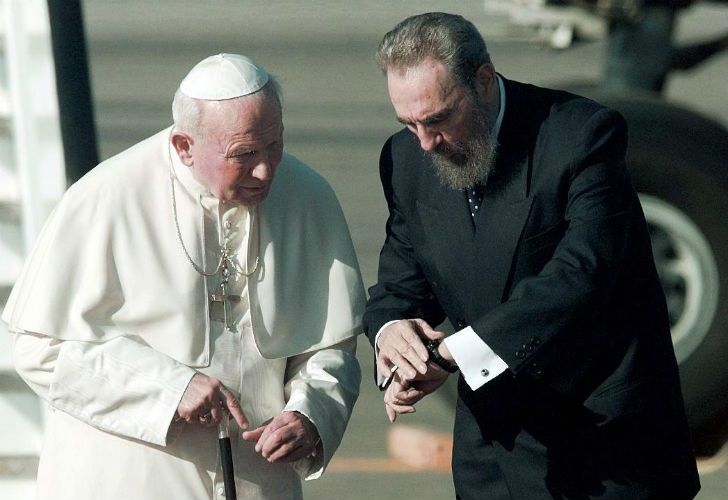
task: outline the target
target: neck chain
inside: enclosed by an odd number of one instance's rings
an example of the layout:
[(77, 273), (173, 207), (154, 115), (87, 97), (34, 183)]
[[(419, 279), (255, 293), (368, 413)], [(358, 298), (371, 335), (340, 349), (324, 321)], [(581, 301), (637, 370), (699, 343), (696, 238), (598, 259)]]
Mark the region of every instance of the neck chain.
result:
[[(252, 270), (244, 270), (239, 267), (234, 265), (230, 257), (230, 252), (226, 239), (224, 244), (219, 242), (221, 253), (219, 260), (213, 271), (205, 271), (203, 267), (194, 262), (184, 243), (181, 232), (178, 219), (175, 189), (175, 176), (172, 169), (170, 173), (171, 196), (174, 221), (178, 240), (188, 261), (197, 272), (206, 277), (210, 277), (215, 275), (222, 270), (223, 285), (229, 281), (230, 269), (236, 267), (243, 276), (248, 277), (255, 273), (258, 268), (260, 260), (259, 256), (260, 246), (259, 237), (257, 242), (258, 248), (254, 266)], [(251, 218), (250, 231), (248, 237), (248, 242), (253, 237), (254, 233), (255, 215), (251, 213)], [(206, 246), (204, 224), (203, 223), (202, 233), (203, 253)], [(170, 157), (170, 168), (173, 169), (172, 159)], [(199, 203), (202, 205), (200, 196)], [(221, 226), (220, 230), (222, 233), (223, 229)]]

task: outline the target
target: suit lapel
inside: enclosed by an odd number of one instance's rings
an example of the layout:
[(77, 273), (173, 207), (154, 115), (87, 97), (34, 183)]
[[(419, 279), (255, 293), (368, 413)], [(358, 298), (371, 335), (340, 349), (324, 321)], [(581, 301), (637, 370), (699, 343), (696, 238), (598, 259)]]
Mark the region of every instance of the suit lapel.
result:
[(518, 161), (499, 155), (498, 165), (508, 169), (509, 177), (508, 182), (494, 183), (487, 189), (476, 217), (476, 225), (474, 243), (474, 251), (476, 258), (473, 263), (472, 284), (478, 291), (478, 304), (473, 304), (477, 309), (493, 307), (502, 301), (515, 252), (532, 204), (532, 197), (526, 197), (525, 180), (528, 169), (528, 158), (522, 158)]
[[(470, 255), (465, 256), (462, 252), (470, 252), (475, 236), (469, 210), (465, 196), (461, 191), (446, 188), (441, 185), (436, 175), (431, 173), (427, 182), (419, 192), (416, 202), (416, 209), (422, 225), (426, 242), (425, 249), (429, 259), (435, 262), (440, 274), (449, 280), (462, 281), (469, 271), (463, 268), (462, 263), (469, 261)], [(432, 172), (432, 166), (427, 164), (426, 168)]]
[(476, 221), (475, 253), (479, 256), (474, 286), (480, 286), (480, 303), (474, 305), (477, 310), (494, 307), (504, 299), (509, 287), (508, 280), (519, 240), (531, 209), (533, 198), (530, 194), (532, 148), (537, 134), (539, 119), (539, 107), (530, 101), (520, 87), (504, 78), (506, 97), (506, 109), (498, 139), (499, 145), (495, 171), (486, 189)]

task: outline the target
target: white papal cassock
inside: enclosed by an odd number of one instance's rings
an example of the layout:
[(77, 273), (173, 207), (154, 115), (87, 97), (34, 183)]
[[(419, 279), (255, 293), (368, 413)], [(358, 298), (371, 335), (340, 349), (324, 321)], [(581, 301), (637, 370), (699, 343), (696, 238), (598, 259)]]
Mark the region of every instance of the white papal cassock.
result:
[[(47, 222), (11, 294), (2, 316), (15, 336), (14, 358), (18, 372), (51, 406), (38, 473), (38, 499), (204, 499), (224, 497), (215, 429), (171, 423), (181, 396), (196, 370), (220, 379), (238, 398), (253, 428), (284, 410), (302, 412), (316, 425), (322, 439), (317, 454), (292, 464), (269, 464), (235, 431), (232, 440), (239, 499), (281, 499), (301, 497), (300, 477), (314, 479), (322, 473), (339, 444), (358, 393), (360, 372), (354, 353), (365, 298), (359, 270), (344, 218), (333, 191), (321, 177), (290, 155), (284, 154), (266, 201), (254, 209), (218, 202), (169, 151), (169, 128), (102, 163), (70, 188)], [(188, 261), (178, 241), (171, 200), (171, 180), (175, 188), (180, 234), (193, 260), (211, 271), (219, 261), (221, 237), (235, 253), (229, 292), (241, 298), (230, 305), (228, 332), (217, 310), (211, 310), (207, 295), (217, 289), (221, 277), (202, 278)]]

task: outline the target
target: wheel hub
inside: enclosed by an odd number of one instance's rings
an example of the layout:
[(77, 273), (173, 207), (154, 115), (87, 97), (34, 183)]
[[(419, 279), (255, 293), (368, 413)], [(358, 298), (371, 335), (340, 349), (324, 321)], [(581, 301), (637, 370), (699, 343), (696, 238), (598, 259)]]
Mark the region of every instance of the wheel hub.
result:
[(709, 330), (714, 318), (719, 300), (719, 284), (718, 267), (711, 247), (701, 230), (685, 213), (673, 205), (652, 195), (640, 194), (640, 199), (649, 228), (654, 258), (667, 302), (671, 328), (671, 335), (678, 363), (686, 360), (701, 343)]

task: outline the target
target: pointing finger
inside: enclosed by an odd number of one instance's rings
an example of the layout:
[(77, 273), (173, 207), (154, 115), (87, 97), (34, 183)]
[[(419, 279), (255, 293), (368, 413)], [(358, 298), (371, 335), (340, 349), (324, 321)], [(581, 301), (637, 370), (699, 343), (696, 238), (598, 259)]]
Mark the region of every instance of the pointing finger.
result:
[(239, 403), (233, 394), (228, 389), (221, 385), (220, 390), (224, 398), (223, 402), (229, 413), (233, 418), (241, 429), (247, 429), (249, 425), (248, 420), (241, 408)]

